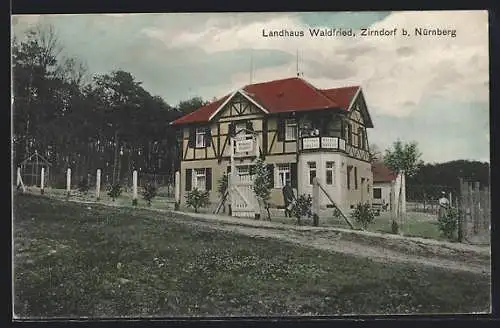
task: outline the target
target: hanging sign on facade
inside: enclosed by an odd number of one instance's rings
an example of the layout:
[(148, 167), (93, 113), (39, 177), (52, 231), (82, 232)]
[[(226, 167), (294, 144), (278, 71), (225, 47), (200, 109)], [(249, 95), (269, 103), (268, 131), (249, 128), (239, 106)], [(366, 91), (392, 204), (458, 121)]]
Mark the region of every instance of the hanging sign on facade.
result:
[(237, 153), (246, 152), (251, 152), (253, 149), (253, 140), (251, 139), (247, 139), (249, 140), (237, 140), (236, 143), (236, 151)]

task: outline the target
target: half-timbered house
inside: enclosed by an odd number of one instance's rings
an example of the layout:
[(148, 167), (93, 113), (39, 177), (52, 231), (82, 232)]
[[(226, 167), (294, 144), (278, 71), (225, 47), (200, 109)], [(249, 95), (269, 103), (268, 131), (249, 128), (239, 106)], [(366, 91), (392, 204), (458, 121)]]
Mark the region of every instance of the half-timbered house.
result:
[[(181, 202), (185, 202), (184, 195), (194, 188), (209, 190), (211, 202), (218, 202), (217, 184), (222, 175), (234, 169), (232, 177), (236, 176), (241, 183), (252, 181), (252, 164), (257, 156), (263, 156), (271, 173), (274, 187), (271, 193), (271, 203), (278, 206), (283, 204), (282, 188), (287, 182), (291, 184), (296, 194), (312, 194), (312, 181), (315, 176), (336, 203), (345, 210), (360, 202), (371, 200), (373, 180), (368, 147), (367, 130), (373, 125), (361, 87), (355, 86), (330, 89), (319, 89), (299, 77), (248, 85), (200, 108), (172, 122), (181, 132)], [(323, 194), (320, 203), (324, 206), (329, 202)]]

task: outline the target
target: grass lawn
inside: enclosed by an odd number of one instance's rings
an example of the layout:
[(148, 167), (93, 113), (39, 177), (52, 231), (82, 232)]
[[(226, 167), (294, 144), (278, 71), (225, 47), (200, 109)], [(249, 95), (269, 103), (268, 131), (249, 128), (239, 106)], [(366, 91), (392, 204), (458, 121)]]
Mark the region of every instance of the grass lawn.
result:
[(15, 314), (22, 317), (89, 316), (154, 316), (269, 315), (403, 313), (450, 313), (488, 310), (490, 302), (490, 277), (401, 264), (384, 264), (337, 254), (303, 248), (274, 240), (260, 239), (215, 231), (202, 230), (170, 221), (159, 214), (139, 209), (122, 209), (52, 200), (40, 196), (22, 195), (15, 198), (14, 243), (15, 250), (14, 275)]
[[(433, 220), (428, 218), (425, 214), (417, 213), (407, 213), (407, 225), (403, 227), (405, 236), (428, 238), (439, 240), (448, 240), (441, 235), (437, 223), (437, 218)], [(390, 212), (382, 212), (380, 216), (376, 216), (374, 222), (368, 226), (367, 231), (387, 233), (392, 233)], [(350, 228), (342, 218), (326, 217), (327, 211), (324, 211), (325, 215), (320, 218), (319, 225), (343, 228)], [(281, 216), (272, 216), (272, 222), (279, 222), (285, 224), (296, 224), (297, 220), (296, 218), (288, 218)], [(312, 219), (302, 218), (300, 223), (308, 225), (312, 225)], [(360, 228), (353, 218), (349, 218), (350, 220), (356, 228)]]
[[(435, 239), (438, 240), (447, 240), (441, 234), (437, 225), (437, 219), (433, 220), (428, 220), (428, 215), (414, 212), (407, 213), (407, 224), (404, 228), (404, 232), (406, 236), (410, 236)], [(390, 212), (382, 212), (380, 216), (376, 216), (374, 221), (368, 228), (369, 231), (375, 232), (392, 233)], [(100, 202), (107, 203), (113, 203), (117, 205), (124, 205), (128, 206), (132, 205), (132, 195), (130, 191), (124, 192), (113, 202), (107, 194), (107, 190), (101, 190)], [(335, 218), (332, 216), (333, 210), (323, 211), (324, 213), (320, 219), (320, 226), (327, 226), (345, 228), (349, 228), (343, 219)], [(151, 208), (165, 210), (170, 210), (174, 208), (174, 199), (165, 197), (160, 191), (159, 195), (152, 200)], [(271, 218), (273, 222), (295, 225), (297, 221), (296, 218), (290, 218), (284, 217), (283, 211), (279, 210), (271, 209)], [(71, 198), (87, 201), (95, 201), (95, 192), (92, 188), (88, 193), (83, 194), (76, 190), (72, 190), (71, 194)], [(64, 199), (66, 195), (66, 191), (62, 189), (51, 189), (46, 190), (46, 194), (59, 198)], [(148, 206), (140, 193), (141, 189), (139, 189), (138, 204), (139, 208)], [(212, 204), (209, 208), (200, 208), (198, 213), (212, 213), (216, 205)], [(302, 218), (301, 223), (307, 225), (312, 225), (312, 219)], [(190, 208), (181, 208), (186, 212), (195, 212)], [(351, 221), (358, 229), (359, 227), (354, 220), (350, 218)], [(34, 189), (35, 195), (38, 191)]]

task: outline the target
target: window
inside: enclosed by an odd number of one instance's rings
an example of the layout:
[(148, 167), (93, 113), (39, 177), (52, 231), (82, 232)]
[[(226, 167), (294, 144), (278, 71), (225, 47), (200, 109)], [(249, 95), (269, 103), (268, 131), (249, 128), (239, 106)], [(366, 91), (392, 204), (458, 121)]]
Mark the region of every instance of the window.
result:
[(285, 140), (289, 141), (298, 139), (297, 138), (297, 122), (294, 120), (292, 120), (290, 119), (285, 121)]
[[(239, 165), (237, 166), (236, 167), (236, 171), (239, 176), (250, 176), (254, 175), (254, 165)], [(229, 170), (230, 172), (230, 169)]]
[(364, 132), (362, 128), (360, 128), (362, 127), (358, 128), (358, 148), (364, 149)]
[(316, 176), (316, 162), (308, 162), (309, 170), (309, 184), (311, 185), (313, 184), (313, 180)]
[(291, 184), (291, 171), (290, 164), (277, 164), (277, 178), (275, 184), (275, 188), (280, 188), (284, 187), (287, 183)]
[(205, 147), (205, 129), (201, 128), (197, 128), (196, 131), (196, 147)]
[(348, 144), (352, 144), (352, 124), (348, 123), (347, 124), (347, 138)]
[(193, 180), (193, 189), (196, 188), (203, 191), (206, 190), (206, 169), (202, 168), (203, 169), (194, 169)]
[(381, 188), (373, 188), (373, 198), (376, 199), (381, 199), (382, 197), (382, 193)]
[(355, 188), (357, 191), (358, 187), (358, 178), (357, 171), (357, 167), (354, 167), (354, 178)]
[(334, 162), (326, 162), (326, 184), (329, 185), (333, 185), (334, 181)]
[(348, 166), (347, 169), (346, 173), (347, 172), (346, 176), (347, 180), (347, 189), (350, 189), (351, 186), (350, 181), (351, 183), (350, 179), (351, 180), (350, 178), (351, 174), (352, 166)]

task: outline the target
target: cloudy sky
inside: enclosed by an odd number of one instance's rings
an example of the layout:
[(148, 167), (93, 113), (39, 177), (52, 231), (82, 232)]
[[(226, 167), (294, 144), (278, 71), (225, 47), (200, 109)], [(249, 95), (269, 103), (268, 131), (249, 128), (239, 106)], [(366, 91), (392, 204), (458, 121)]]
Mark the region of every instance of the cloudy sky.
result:
[[(210, 99), (222, 96), (250, 82), (251, 57), (253, 59), (253, 83), (295, 76), (299, 51), (299, 69), (303, 74), (303, 78), (319, 88), (326, 88), (351, 85), (361, 85), (375, 126), (369, 133), (370, 142), (384, 149), (398, 138), (404, 141), (418, 141), (425, 162), (439, 162), (457, 159), (489, 160), (489, 87), (488, 18), (486, 11), (437, 11), (431, 12), (241, 13), (68, 15), (16, 16), (12, 19), (13, 34), (20, 35), (33, 23), (53, 24), (67, 54), (84, 59), (91, 73), (102, 73), (117, 69), (129, 70), (150, 93), (161, 96), (171, 105), (194, 96)], [(321, 38), (308, 36), (310, 28), (352, 28), (359, 36)], [(413, 33), (415, 27), (449, 29), (456, 29), (456, 37), (399, 35), (402, 28)], [(304, 37), (267, 38), (262, 36), (262, 29), (306, 31)], [(359, 28), (382, 29), (398, 29), (397, 37), (360, 37)]]

